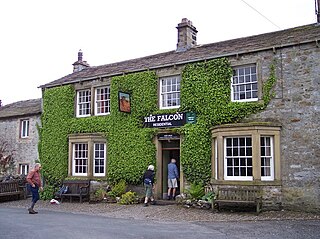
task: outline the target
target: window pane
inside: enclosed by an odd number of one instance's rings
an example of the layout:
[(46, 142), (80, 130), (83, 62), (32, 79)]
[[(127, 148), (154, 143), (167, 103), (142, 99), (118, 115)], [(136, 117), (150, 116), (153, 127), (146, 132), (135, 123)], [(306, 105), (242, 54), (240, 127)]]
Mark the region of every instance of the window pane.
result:
[(233, 146), (238, 146), (238, 140), (240, 139), (236, 138), (233, 138)]
[(78, 94), (77, 101), (77, 109), (78, 116), (85, 116), (90, 115), (91, 107), (91, 91), (89, 90), (81, 90), (83, 91), (78, 91), (77, 96)]
[(110, 113), (110, 87), (108, 86), (105, 87), (96, 89), (96, 95), (95, 110), (97, 111), (94, 113), (98, 115)]
[(226, 150), (227, 156), (232, 156), (232, 149), (231, 148), (227, 148), (227, 152)]
[(233, 156), (238, 156), (239, 155), (238, 148), (233, 148)]
[(246, 156), (252, 156), (252, 148), (251, 147), (247, 147), (246, 150)]
[[(245, 67), (241, 67), (234, 69), (233, 74), (232, 86), (233, 92), (233, 100), (242, 100), (257, 99), (257, 78), (256, 71), (256, 67), (254, 66), (243, 66)], [(254, 94), (252, 91), (256, 91)]]
[(105, 154), (105, 144), (103, 143), (95, 143), (95, 150), (94, 167), (94, 175), (97, 176), (104, 176), (105, 174), (105, 159), (106, 161)]
[[(232, 177), (243, 177), (252, 176), (252, 157), (250, 157), (252, 153), (251, 138), (249, 137), (229, 137), (225, 140), (226, 144), (225, 144), (227, 155), (228, 153), (228, 158), (226, 158), (227, 168), (227, 176)], [(250, 175), (247, 175), (249, 171)], [(250, 155), (245, 155), (248, 154)]]
[(75, 144), (73, 145), (74, 151), (74, 156), (73, 161), (74, 161), (73, 165), (75, 174), (79, 174), (86, 175), (87, 171), (88, 163), (88, 144), (84, 143), (78, 143), (80, 144)]
[(165, 107), (168, 108), (173, 107), (171, 108), (176, 108), (180, 106), (180, 76), (174, 76), (172, 77), (168, 77), (161, 80), (162, 85), (161, 89), (160, 97), (162, 100), (161, 107)]

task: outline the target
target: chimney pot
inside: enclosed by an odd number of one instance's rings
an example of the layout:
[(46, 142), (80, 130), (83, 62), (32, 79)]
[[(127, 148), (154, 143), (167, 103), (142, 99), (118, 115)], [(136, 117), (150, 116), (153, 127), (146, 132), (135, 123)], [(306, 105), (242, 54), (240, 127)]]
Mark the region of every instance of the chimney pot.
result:
[(82, 60), (83, 54), (81, 48), (78, 53), (78, 61), (81, 62), (82, 62)]

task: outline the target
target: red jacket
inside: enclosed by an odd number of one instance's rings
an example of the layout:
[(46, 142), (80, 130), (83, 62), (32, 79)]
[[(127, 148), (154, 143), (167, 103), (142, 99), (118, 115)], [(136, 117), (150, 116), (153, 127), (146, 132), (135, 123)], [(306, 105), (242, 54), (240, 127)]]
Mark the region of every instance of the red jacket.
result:
[(38, 186), (39, 187), (41, 187), (41, 176), (40, 172), (35, 170), (32, 170), (28, 173), (27, 178), (27, 182), (32, 185), (34, 184)]

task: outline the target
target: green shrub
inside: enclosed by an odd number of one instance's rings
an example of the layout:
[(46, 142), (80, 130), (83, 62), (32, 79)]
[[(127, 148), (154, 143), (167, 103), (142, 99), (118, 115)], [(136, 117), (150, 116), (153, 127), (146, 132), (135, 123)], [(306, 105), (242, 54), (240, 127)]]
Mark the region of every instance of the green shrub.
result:
[(105, 198), (107, 194), (106, 190), (102, 189), (104, 188), (100, 188), (95, 192), (94, 196), (95, 194), (96, 199), (101, 200)]
[(215, 197), (215, 196), (214, 192), (210, 191), (212, 192), (209, 192), (202, 197), (202, 200), (208, 201), (209, 203), (213, 203), (212, 202)]
[(200, 184), (196, 183), (192, 183), (190, 186), (190, 188), (186, 190), (189, 195), (190, 193), (191, 198), (195, 200), (198, 200), (202, 198), (205, 194), (205, 192), (203, 184), (199, 183)]
[(116, 198), (114, 197), (119, 197), (126, 192), (126, 186), (127, 186), (125, 181), (124, 180), (120, 180), (119, 183), (115, 184), (112, 188), (110, 192), (108, 192), (108, 196), (112, 197)]
[(138, 198), (135, 192), (132, 192), (130, 191), (122, 195), (120, 200), (119, 203), (122, 204), (126, 205), (133, 204), (137, 203), (138, 202)]
[(58, 188), (50, 185), (47, 185), (42, 192), (40, 190), (40, 199), (43, 200), (51, 200), (54, 196), (55, 192), (59, 191), (58, 190)]

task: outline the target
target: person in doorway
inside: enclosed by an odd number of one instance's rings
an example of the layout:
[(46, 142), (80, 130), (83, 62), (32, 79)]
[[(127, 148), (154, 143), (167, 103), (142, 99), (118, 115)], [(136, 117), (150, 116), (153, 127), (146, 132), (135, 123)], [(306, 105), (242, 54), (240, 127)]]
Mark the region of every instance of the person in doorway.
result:
[(167, 198), (168, 200), (173, 199), (174, 201), (176, 194), (176, 190), (178, 186), (178, 185), (177, 181), (179, 177), (177, 165), (176, 167), (176, 159), (172, 158), (170, 163), (168, 165), (168, 193)]
[(39, 212), (34, 211), (34, 207), (36, 203), (39, 199), (40, 198), (39, 193), (39, 188), (41, 191), (43, 190), (41, 182), (41, 176), (40, 172), (41, 168), (41, 164), (40, 163), (36, 163), (33, 170), (31, 170), (28, 174), (26, 179), (28, 183), (28, 187), (32, 194), (32, 197), (31, 206), (28, 210), (30, 215), (31, 214), (36, 214)]
[(149, 165), (143, 176), (143, 180), (145, 189), (145, 196), (144, 205), (145, 207), (148, 206), (149, 198), (150, 200), (152, 205), (156, 204), (155, 203), (154, 196), (153, 197), (154, 181), (155, 174), (154, 170), (154, 166), (153, 165)]

